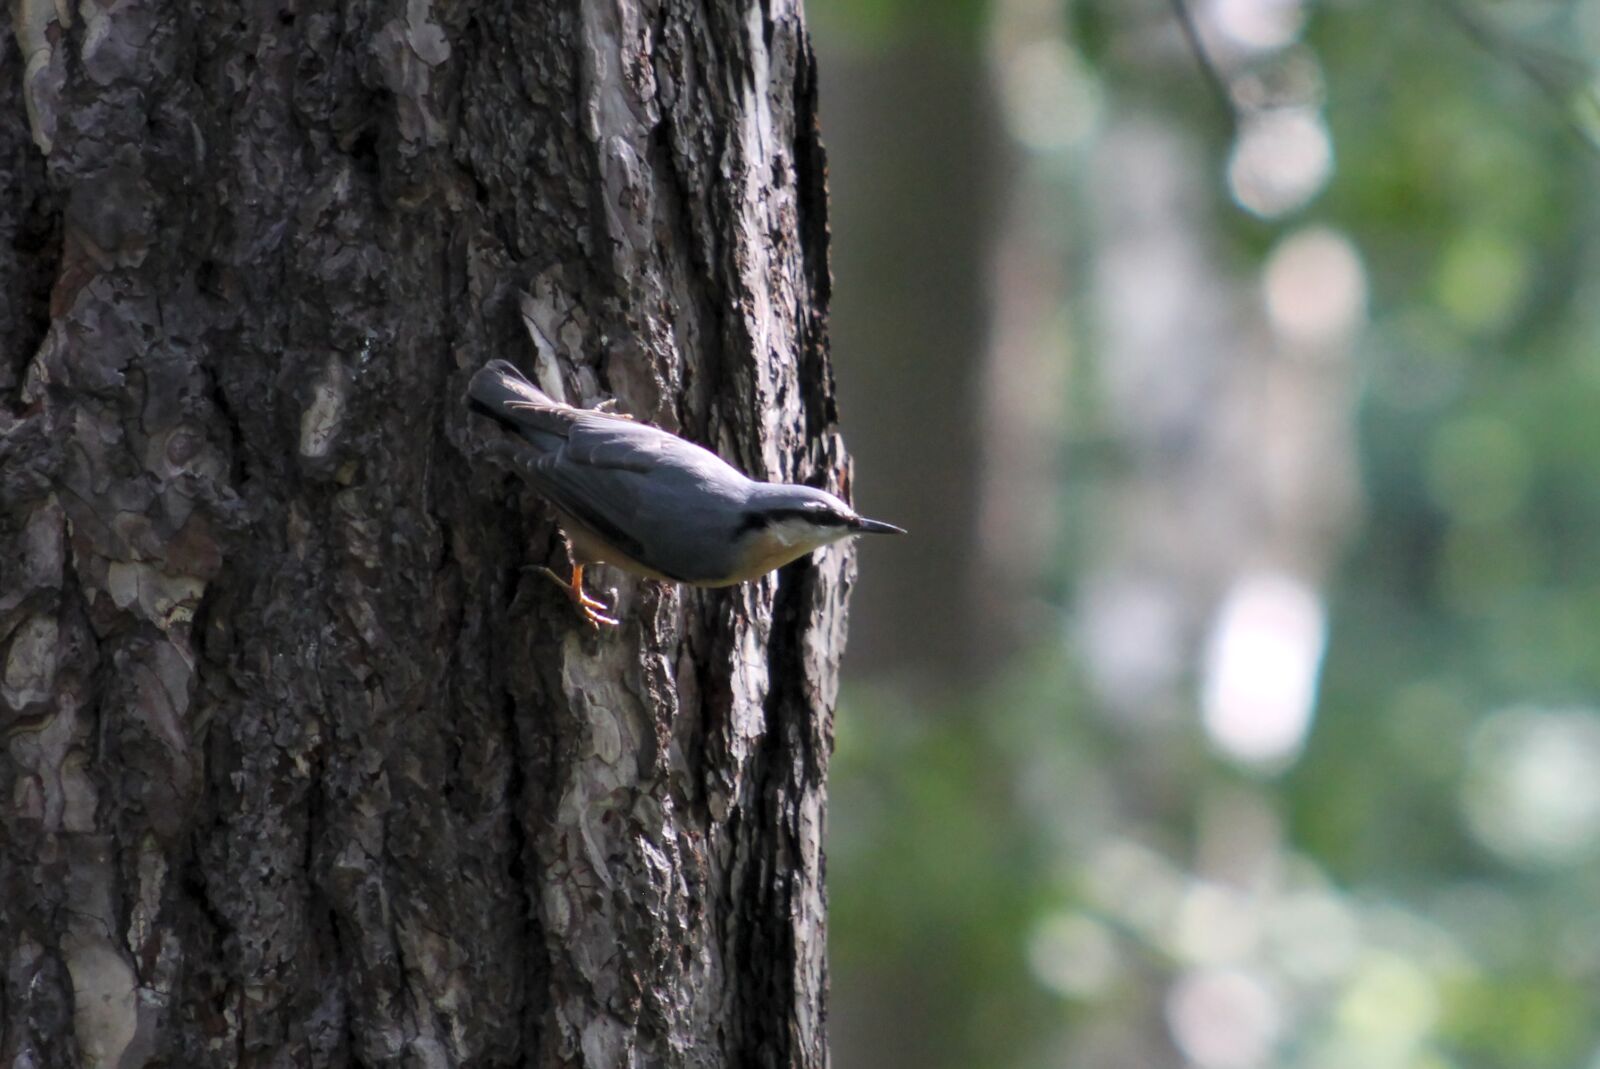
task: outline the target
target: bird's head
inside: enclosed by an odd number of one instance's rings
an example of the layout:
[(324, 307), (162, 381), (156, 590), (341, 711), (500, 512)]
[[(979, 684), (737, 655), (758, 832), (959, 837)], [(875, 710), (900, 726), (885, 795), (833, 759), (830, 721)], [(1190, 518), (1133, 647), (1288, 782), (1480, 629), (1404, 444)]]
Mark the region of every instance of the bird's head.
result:
[(855, 535), (884, 533), (903, 534), (904, 530), (894, 525), (862, 517), (840, 499), (822, 490), (795, 484), (763, 484), (750, 501), (743, 521), (744, 535), (750, 547), (750, 555), (769, 570), (820, 547)]

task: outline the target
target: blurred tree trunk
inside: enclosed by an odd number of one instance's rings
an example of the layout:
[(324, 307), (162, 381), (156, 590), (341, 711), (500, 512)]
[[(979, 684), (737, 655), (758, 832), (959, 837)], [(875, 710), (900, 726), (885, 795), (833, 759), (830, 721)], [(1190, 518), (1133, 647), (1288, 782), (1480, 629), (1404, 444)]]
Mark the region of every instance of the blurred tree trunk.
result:
[(951, 42), (924, 28), (908, 26), (876, 47), (853, 46), (846, 39), (820, 39), (828, 87), (823, 108), (838, 161), (831, 185), (838, 233), (835, 264), (842, 290), (854, 296), (836, 307), (832, 335), (852, 359), (840, 369), (841, 391), (862, 417), (852, 429), (852, 449), (871, 473), (870, 497), (876, 509), (906, 525), (915, 535), (886, 555), (857, 600), (859, 663), (875, 674), (893, 673), (941, 686), (983, 677), (993, 659), (1014, 647), (1005, 605), (992, 600), (995, 576), (986, 567), (982, 507), (987, 497), (984, 391), (990, 323), (988, 284), (992, 237), (1010, 162), (980, 48), (972, 42)]
[(625, 1065), (824, 1065), (823, 791), (851, 557), (831, 551), (759, 583), (708, 595), (618, 577), (622, 630), (590, 633), (554, 586), (521, 568), (563, 558), (547, 512), (515, 479), (478, 457), (484, 441), (460, 400), (469, 372), (493, 355), (512, 357), (578, 404), (617, 395), (623, 409), (704, 441), (752, 472), (847, 488), (824, 331), (828, 286), (823, 156), (814, 130), (815, 70), (800, 11), (783, 2), (501, 4), (307, 0), (245, 5), (13, 3), (14, 35), (0, 48), (0, 249), (0, 790), (0, 1062), (16, 1066)]
[[(860, 42), (839, 31), (818, 34), (827, 86), (822, 106), (836, 160), (830, 185), (838, 240), (833, 249), (841, 296), (834, 309), (832, 336), (852, 358), (838, 372), (847, 409), (863, 417), (852, 428), (852, 449), (871, 476), (867, 493), (875, 509), (906, 524), (913, 534), (881, 557), (853, 601), (853, 664), (881, 679), (899, 677), (930, 700), (908, 705), (902, 730), (921, 734), (932, 717), (967, 715), (951, 696), (988, 675), (996, 659), (1014, 647), (1011, 621), (988, 595), (995, 589), (984, 542), (984, 502), (993, 497), (984, 398), (992, 359), (989, 279), (994, 228), (1010, 177), (1010, 158), (979, 41), (942, 37), (913, 13), (883, 37)], [(961, 1010), (943, 970), (920, 969), (901, 957), (848, 955), (833, 976), (839, 995), (831, 1021), (838, 1065), (870, 1067), (948, 1064)], [(868, 826), (884, 815), (861, 811), (841, 816), (843, 830)], [(876, 722), (897, 713), (891, 704), (872, 711)]]

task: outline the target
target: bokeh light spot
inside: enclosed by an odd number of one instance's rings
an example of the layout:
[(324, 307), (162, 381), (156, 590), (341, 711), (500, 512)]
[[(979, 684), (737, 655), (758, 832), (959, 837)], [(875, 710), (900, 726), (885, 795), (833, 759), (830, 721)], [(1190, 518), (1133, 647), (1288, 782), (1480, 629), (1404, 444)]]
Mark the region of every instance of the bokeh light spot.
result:
[(1187, 1057), (1205, 1069), (1248, 1069), (1264, 1062), (1281, 1033), (1283, 1012), (1279, 1000), (1256, 973), (1237, 969), (1204, 969), (1187, 972), (1175, 983), (1166, 1000), (1166, 1017), (1175, 1042)]
[(1085, 892), (1091, 902), (1135, 930), (1153, 938), (1165, 930), (1179, 903), (1184, 885), (1182, 878), (1164, 857), (1130, 840), (1108, 840), (1093, 853), (1084, 873)]
[(1282, 240), (1269, 256), (1263, 274), (1263, 287), (1268, 316), (1278, 333), (1291, 343), (1319, 348), (1345, 339), (1364, 322), (1367, 292), (1366, 273), (1353, 244), (1340, 232), (1324, 227), (1312, 227), (1297, 232)]
[(1281, 765), (1294, 758), (1303, 743), (1313, 717), (1317, 679), (1325, 644), (1324, 609), (1314, 590), (1296, 578), (1276, 573), (1262, 573), (1241, 578), (1228, 593), (1213, 627), (1204, 665), (1203, 722), (1210, 740), (1226, 755), (1242, 762), (1263, 766)]
[(1006, 58), (1002, 67), (1001, 82), (1006, 117), (1013, 136), (1024, 146), (1038, 152), (1052, 152), (1071, 148), (1094, 132), (1101, 110), (1102, 95), (1097, 82), (1084, 68), (1074, 51), (1059, 37), (1044, 37), (1018, 45)]
[(1120, 969), (1119, 955), (1113, 936), (1103, 924), (1081, 913), (1063, 913), (1047, 916), (1036, 925), (1028, 944), (1028, 960), (1032, 973), (1041, 984), (1060, 995), (1072, 998), (1090, 998), (1102, 994), (1116, 978)]
[(1341, 976), (1351, 965), (1362, 945), (1359, 924), (1351, 909), (1337, 896), (1328, 892), (1307, 890), (1285, 896), (1270, 913), (1265, 935), (1272, 954), (1286, 975), (1303, 983), (1321, 983)]
[(1175, 919), (1174, 943), (1177, 953), (1185, 959), (1200, 964), (1223, 964), (1244, 960), (1260, 938), (1260, 917), (1252, 903), (1234, 889), (1206, 881), (1195, 881), (1184, 894)]
[(1411, 1051), (1426, 1035), (1436, 1021), (1439, 1010), (1438, 994), (1428, 974), (1408, 957), (1374, 950), (1368, 953), (1347, 986), (1338, 1008), (1338, 1015), (1349, 1032), (1367, 1049), (1369, 1056), (1362, 1064), (1405, 1064)]
[(1160, 706), (1153, 698), (1179, 674), (1184, 658), (1180, 611), (1169, 590), (1153, 579), (1135, 575), (1112, 573), (1090, 577), (1082, 600), (1077, 639), (1083, 649), (1090, 678), (1098, 693), (1122, 715), (1145, 720), (1157, 714)]
[(1529, 267), (1527, 252), (1521, 244), (1492, 231), (1480, 227), (1465, 231), (1448, 244), (1441, 255), (1434, 282), (1434, 289), (1439, 304), (1463, 327), (1481, 330), (1499, 326), (1510, 318), (1520, 304), (1528, 283)]
[(1301, 0), (1212, 0), (1208, 12), (1210, 22), (1234, 43), (1249, 49), (1265, 51), (1280, 48), (1292, 43), (1299, 37), (1305, 22), (1305, 12)]
[(1244, 118), (1227, 166), (1227, 179), (1232, 196), (1243, 209), (1265, 218), (1276, 218), (1304, 206), (1321, 190), (1332, 175), (1334, 158), (1330, 137), (1319, 112), (1313, 108), (1288, 107), (1248, 113)]
[(1590, 710), (1552, 710), (1516, 708), (1493, 714), (1472, 734), (1463, 786), (1463, 805), (1470, 828), (1480, 841), (1509, 862), (1532, 867), (1567, 864), (1593, 855), (1600, 836), (1600, 719)]

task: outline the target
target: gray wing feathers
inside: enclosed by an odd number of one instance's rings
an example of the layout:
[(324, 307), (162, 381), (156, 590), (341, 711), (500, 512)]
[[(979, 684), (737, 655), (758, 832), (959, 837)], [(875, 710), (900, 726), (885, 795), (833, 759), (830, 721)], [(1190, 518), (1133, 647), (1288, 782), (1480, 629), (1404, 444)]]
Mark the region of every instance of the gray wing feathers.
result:
[(727, 493), (727, 485), (707, 482), (680, 468), (662, 467), (647, 475), (617, 467), (596, 467), (567, 462), (549, 463), (542, 472), (551, 501), (578, 517), (638, 561), (673, 579), (694, 583), (725, 573), (721, 552), (731, 546), (742, 512), (738, 509), (739, 496)]
[(750, 480), (709, 451), (665, 431), (618, 416), (573, 407), (550, 399), (505, 360), (494, 360), (475, 373), (467, 393), (475, 407), (519, 432), (540, 454), (522, 469), (532, 484), (558, 508), (587, 525), (644, 564), (675, 578), (692, 581), (715, 574), (722, 563), (703, 560), (706, 547), (728, 544), (749, 494)]
[(723, 561), (707, 556), (732, 545), (748, 494), (749, 480), (711, 454), (654, 428), (635, 426), (614, 434), (575, 433), (565, 448), (540, 461), (540, 473), (550, 499), (610, 538), (637, 559), (671, 578), (695, 582), (723, 573)]
[(656, 428), (600, 414), (586, 414), (575, 421), (569, 433), (566, 454), (575, 463), (647, 473), (662, 463), (670, 436)]

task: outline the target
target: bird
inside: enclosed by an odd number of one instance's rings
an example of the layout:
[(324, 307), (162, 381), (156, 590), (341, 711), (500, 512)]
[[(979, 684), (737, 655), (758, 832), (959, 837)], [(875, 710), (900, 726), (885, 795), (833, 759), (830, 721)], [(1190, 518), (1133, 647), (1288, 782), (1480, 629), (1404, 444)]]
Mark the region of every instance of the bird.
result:
[(561, 585), (586, 622), (596, 627), (614, 627), (621, 623), (610, 606), (584, 592), (584, 568), (602, 562), (648, 578), (704, 587), (723, 587), (755, 579), (827, 544), (862, 534), (905, 534), (899, 526), (863, 517), (837, 496), (811, 486), (753, 480), (708, 450), (665, 430), (604, 409), (582, 409), (550, 398), (505, 359), (491, 360), (474, 374), (466, 391), (470, 407), (518, 433), (532, 449), (520, 450), (518, 468), (526, 480), (553, 508), (570, 549), (571, 573), (565, 578), (547, 567), (539, 570)]

